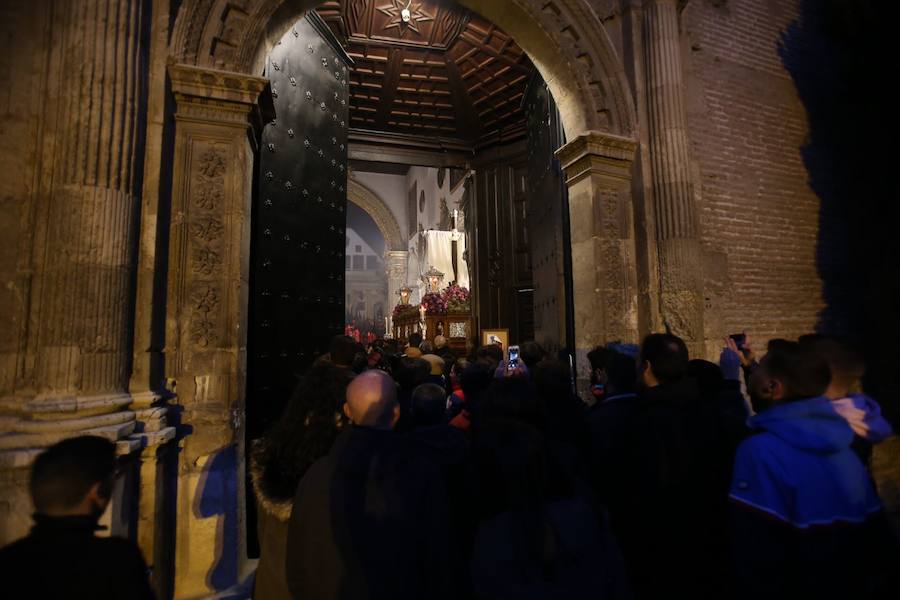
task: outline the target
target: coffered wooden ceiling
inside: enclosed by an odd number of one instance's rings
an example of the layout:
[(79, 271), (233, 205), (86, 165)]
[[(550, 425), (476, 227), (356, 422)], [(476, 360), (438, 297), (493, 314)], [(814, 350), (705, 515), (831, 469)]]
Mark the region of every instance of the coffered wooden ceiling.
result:
[[(317, 9), (356, 63), (350, 78), (350, 125), (356, 129), (457, 139), (476, 144), (499, 139), (513, 139), (523, 134), (525, 122), (520, 105), (527, 83), (536, 70), (527, 56), (506, 33), (471, 12), (447, 2), (404, 0), (338, 0), (324, 3)], [(409, 10), (409, 21), (403, 19), (403, 9)]]

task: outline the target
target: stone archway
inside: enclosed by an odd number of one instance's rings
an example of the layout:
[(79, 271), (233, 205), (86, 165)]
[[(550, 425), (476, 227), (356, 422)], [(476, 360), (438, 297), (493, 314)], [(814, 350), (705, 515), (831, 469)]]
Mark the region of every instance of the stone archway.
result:
[(349, 177), (347, 187), (348, 200), (360, 207), (370, 215), (380, 230), (386, 242), (385, 259), (385, 269), (388, 284), (387, 297), (388, 308), (392, 308), (398, 295), (399, 288), (406, 284), (408, 260), (407, 242), (402, 235), (399, 225), (390, 209), (376, 193), (351, 177)]
[(406, 250), (406, 242), (403, 238), (399, 225), (389, 208), (376, 193), (351, 177), (347, 184), (347, 195), (348, 199), (368, 213), (381, 231), (387, 245), (387, 251), (401, 251)]
[[(323, 4), (312, 0), (248, 0), (242, 9), (225, 0), (181, 4), (169, 46), (168, 75), (175, 101), (174, 151), (159, 154), (173, 165), (166, 321), (166, 376), (176, 381), (183, 422), (195, 424), (194, 433), (184, 438), (179, 457), (176, 596), (199, 596), (214, 591), (208, 575), (225, 564), (239, 566), (245, 558), (243, 464), (228, 457), (243, 456), (243, 432), (251, 186), (254, 155), (258, 152), (253, 129), (273, 118), (268, 81), (255, 75), (270, 48), (308, 8)], [(462, 0), (458, 3), (489, 19), (512, 35), (540, 71), (558, 105), (568, 142), (557, 154), (565, 171), (569, 195), (574, 288), (575, 345), (584, 379), (587, 351), (601, 340), (637, 341), (637, 286), (631, 170), (635, 147), (635, 113), (624, 70), (603, 27), (584, 0)], [(208, 487), (219, 480), (237, 492), (237, 499), (226, 498), (201, 515), (195, 509), (201, 498), (213, 497)], [(142, 293), (141, 278), (152, 280), (153, 271), (139, 273), (139, 297)], [(392, 250), (399, 270), (403, 250)], [(152, 305), (148, 298), (138, 297), (138, 306)], [(394, 232), (385, 238), (396, 249)], [(375, 221), (391, 230), (391, 220)], [(138, 308), (137, 324), (145, 319)], [(162, 144), (151, 137), (147, 145)], [(142, 342), (138, 332), (134, 348)]]
[[(636, 112), (623, 66), (604, 27), (588, 4), (582, 0), (459, 0), (458, 4), (486, 18), (508, 33), (529, 56), (548, 86), (560, 111), (568, 140), (590, 131), (605, 131), (632, 138), (636, 131)], [(178, 10), (169, 53), (179, 63), (249, 74), (261, 73), (264, 60), (271, 49), (301, 14), (310, 8), (333, 9), (340, 3), (317, 0), (249, 0), (242, 9), (227, 0), (186, 3)]]

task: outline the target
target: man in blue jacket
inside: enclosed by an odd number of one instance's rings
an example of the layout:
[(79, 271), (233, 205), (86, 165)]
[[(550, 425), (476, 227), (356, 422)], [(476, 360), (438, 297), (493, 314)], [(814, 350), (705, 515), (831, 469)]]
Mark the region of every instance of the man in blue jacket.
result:
[(882, 524), (881, 505), (865, 468), (851, 448), (854, 433), (824, 394), (831, 378), (827, 362), (810, 349), (795, 342), (774, 340), (750, 381), (749, 388), (757, 415), (749, 420), (754, 433), (738, 447), (730, 493), (733, 506), (732, 531), (740, 593), (746, 598), (879, 598), (885, 584), (883, 574), (893, 546)]

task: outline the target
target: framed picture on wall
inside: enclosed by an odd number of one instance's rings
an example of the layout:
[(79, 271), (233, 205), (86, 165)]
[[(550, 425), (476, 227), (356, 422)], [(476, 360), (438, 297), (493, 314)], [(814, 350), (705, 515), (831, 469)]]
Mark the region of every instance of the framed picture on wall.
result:
[(482, 345), (495, 344), (500, 345), (503, 350), (505, 357), (509, 342), (509, 329), (486, 329), (482, 331)]

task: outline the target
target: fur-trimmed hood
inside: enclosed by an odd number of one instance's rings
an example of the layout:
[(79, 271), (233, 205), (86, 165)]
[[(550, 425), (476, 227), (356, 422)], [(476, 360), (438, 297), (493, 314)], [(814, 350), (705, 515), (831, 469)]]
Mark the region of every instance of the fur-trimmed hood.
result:
[(260, 451), (260, 446), (258, 441), (251, 455), (250, 466), (250, 473), (254, 494), (257, 500), (260, 510), (264, 510), (280, 521), (286, 522), (290, 520), (293, 504), (293, 495), (285, 497), (277, 491), (279, 482), (272, 480), (279, 477), (276, 469), (271, 469), (265, 464), (261, 464), (261, 459), (263, 455)]

